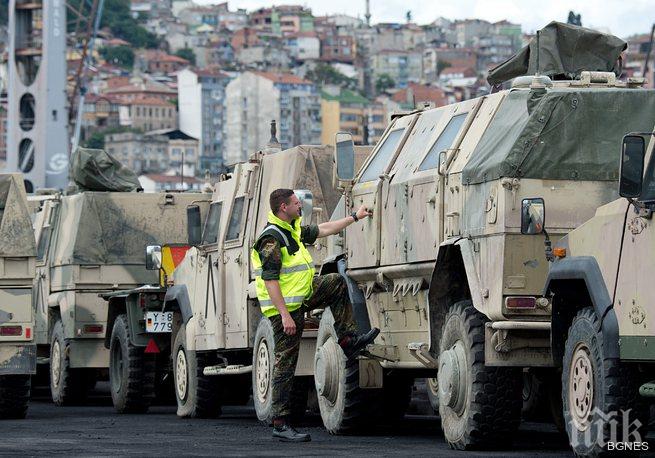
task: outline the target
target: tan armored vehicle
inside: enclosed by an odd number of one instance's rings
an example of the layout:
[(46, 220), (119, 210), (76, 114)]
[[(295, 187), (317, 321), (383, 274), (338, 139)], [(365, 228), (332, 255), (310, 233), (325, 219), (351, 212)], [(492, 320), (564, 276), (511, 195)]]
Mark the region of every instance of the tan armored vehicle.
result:
[[(546, 294), (552, 304), (552, 358), (562, 364), (562, 386), (565, 424), (573, 450), (580, 456), (598, 456), (602, 451), (622, 450), (621, 446), (630, 443), (630, 450), (647, 450), (648, 444), (644, 445), (649, 405), (655, 396), (655, 322), (652, 317), (655, 294), (655, 229), (653, 222), (655, 195), (655, 162), (652, 126), (645, 133), (626, 136), (623, 141), (619, 191), (622, 197), (597, 209), (595, 216), (560, 240), (554, 250), (555, 260), (551, 267), (546, 285)], [(525, 202), (544, 220), (544, 205), (549, 219), (558, 204), (545, 197), (540, 201)], [(525, 233), (541, 232), (526, 221), (523, 225)], [(649, 151), (644, 174), (644, 159), (647, 143)]]
[(35, 269), (36, 248), (23, 180), (20, 174), (0, 174), (0, 377), (0, 419), (15, 418), (24, 418), (27, 412), (31, 383), (31, 376), (36, 370), (36, 347), (34, 339), (35, 320), (33, 311), (32, 294), (32, 285)]
[[(99, 376), (109, 365), (109, 353), (104, 344), (108, 328), (106, 302), (97, 295), (115, 289), (125, 289), (157, 281), (157, 273), (146, 269), (143, 255), (146, 246), (168, 241), (172, 243), (186, 241), (185, 215), (187, 206), (199, 199), (207, 199), (202, 193), (85, 191), (70, 195), (33, 196), (34, 203), (38, 205), (34, 225), (38, 249), (34, 286), (36, 293), (36, 328), (35, 337), (40, 361), (50, 361), (50, 386), (53, 400), (58, 406), (76, 402), (84, 398)], [(76, 181), (94, 189), (129, 189), (138, 186), (137, 178), (100, 150), (82, 150), (72, 158)]]
[[(182, 417), (209, 417), (219, 415), (223, 404), (247, 403), (252, 391), (258, 418), (268, 420), (271, 402), (270, 381), (274, 364), (272, 330), (268, 320), (263, 320), (256, 298), (250, 263), (250, 249), (266, 222), (270, 193), (277, 188), (295, 188), (304, 203), (305, 224), (325, 222), (336, 206), (340, 196), (332, 186), (333, 150), (330, 146), (298, 146), (285, 151), (268, 154), (259, 153), (249, 162), (237, 164), (233, 172), (216, 182), (209, 206), (194, 205), (189, 208), (189, 246), (154, 247), (154, 265), (162, 267), (161, 288), (149, 287), (107, 295), (111, 317), (113, 308), (125, 304), (129, 322), (136, 324), (132, 335), (139, 337), (131, 345), (156, 349), (164, 360), (170, 357), (178, 407), (177, 414)], [(309, 322), (305, 329), (300, 362), (297, 371), (299, 390), (298, 409), (303, 413), (311, 386), (312, 364), (317, 321)], [(317, 244), (310, 249), (318, 266), (327, 253), (326, 247)], [(126, 405), (139, 402), (137, 394), (125, 404), (115, 405), (119, 411), (126, 411)], [(357, 155), (361, 163), (371, 148), (359, 148)]]
[[(535, 367), (555, 368), (559, 363), (551, 350), (551, 298), (542, 294), (549, 267), (544, 255), (543, 239), (521, 234), (522, 199), (540, 197), (549, 203), (548, 221), (540, 223), (555, 240), (589, 219), (597, 207), (615, 199), (618, 164), (615, 151), (625, 133), (637, 129), (651, 130), (655, 113), (655, 91), (635, 88), (639, 82), (620, 82), (614, 73), (576, 69), (576, 80), (552, 80), (546, 76), (516, 77), (510, 89), (436, 109), (422, 110), (395, 117), (361, 171), (353, 177), (351, 140), (347, 134), (337, 134), (336, 150), (339, 185), (346, 191), (348, 212), (363, 204), (374, 210), (373, 217), (345, 229), (344, 255), (323, 266), (323, 272), (341, 271), (349, 281), (354, 311), (362, 331), (373, 325), (382, 329), (375, 345), (369, 347), (370, 358), (347, 361), (336, 342), (331, 313), (327, 310), (321, 317), (315, 356), (315, 382), (323, 424), (332, 433), (349, 432), (383, 418), (400, 416), (408, 403), (412, 378), (438, 376), (439, 412), (445, 438), (454, 449), (465, 449), (507, 442), (520, 423), (522, 368)], [(621, 40), (580, 28), (565, 36), (559, 33), (565, 24), (551, 24), (541, 32), (541, 47), (531, 45), (530, 66), (541, 48), (541, 63), (555, 78), (570, 74), (547, 56), (563, 55), (556, 45), (569, 46), (577, 38), (593, 37), (609, 44), (602, 52), (581, 55), (580, 64), (597, 71), (602, 63), (610, 71), (625, 45)], [(514, 67), (507, 79), (522, 74)], [(593, 60), (606, 53), (604, 62)], [(570, 63), (566, 54), (559, 62)]]

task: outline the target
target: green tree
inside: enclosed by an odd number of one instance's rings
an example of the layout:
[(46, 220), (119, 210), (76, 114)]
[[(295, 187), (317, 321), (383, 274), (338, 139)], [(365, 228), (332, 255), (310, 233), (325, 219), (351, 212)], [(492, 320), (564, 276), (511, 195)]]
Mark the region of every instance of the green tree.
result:
[(196, 56), (194, 51), (190, 48), (181, 48), (176, 51), (175, 54), (177, 56), (187, 60), (193, 65), (197, 64), (196, 63)]
[(109, 62), (120, 66), (127, 69), (132, 69), (134, 64), (135, 57), (134, 52), (130, 47), (126, 46), (119, 46), (115, 47), (104, 47), (99, 49), (99, 53), (105, 60)]
[(98, 131), (92, 133), (89, 137), (82, 142), (82, 146), (85, 148), (98, 149), (105, 149), (105, 142), (104, 138), (105, 134), (102, 132), (96, 132)]
[(450, 62), (444, 61), (439, 60), (437, 63), (437, 75), (440, 75), (442, 71), (449, 67), (453, 66), (452, 65)]
[(357, 84), (357, 80), (346, 76), (330, 65), (328, 64), (318, 63), (313, 70), (308, 71), (306, 75), (307, 79), (319, 85), (336, 85), (343, 88), (356, 89)]
[(395, 87), (396, 83), (389, 74), (384, 73), (379, 75), (376, 81), (375, 85), (377, 93), (381, 93), (389, 89)]
[[(131, 15), (130, 8), (130, 0), (106, 0), (102, 14), (101, 28), (108, 27), (114, 36), (126, 40), (135, 47), (140, 48), (155, 48), (159, 46), (159, 39), (153, 34), (149, 32)], [(80, 8), (80, 4), (86, 0), (68, 0), (67, 2), (78, 11)], [(69, 31), (74, 25), (76, 21), (69, 20)], [(89, 14), (89, 7), (85, 5), (83, 12)]]

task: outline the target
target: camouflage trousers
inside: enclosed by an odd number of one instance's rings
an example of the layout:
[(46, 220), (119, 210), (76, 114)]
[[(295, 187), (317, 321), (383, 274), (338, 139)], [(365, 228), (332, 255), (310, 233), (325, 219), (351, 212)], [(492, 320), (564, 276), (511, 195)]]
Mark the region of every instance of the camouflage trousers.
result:
[(284, 333), (281, 316), (277, 315), (270, 318), (274, 333), (275, 355), (275, 363), (273, 371), (272, 396), (272, 415), (274, 419), (291, 415), (291, 404), (294, 376), (297, 364), (305, 314), (308, 311), (319, 308), (330, 307), (335, 320), (335, 330), (339, 339), (356, 333), (356, 326), (352, 316), (352, 309), (345, 280), (341, 275), (335, 273), (314, 277), (313, 282), (313, 294), (299, 309), (290, 313), (296, 325), (296, 332), (293, 336)]

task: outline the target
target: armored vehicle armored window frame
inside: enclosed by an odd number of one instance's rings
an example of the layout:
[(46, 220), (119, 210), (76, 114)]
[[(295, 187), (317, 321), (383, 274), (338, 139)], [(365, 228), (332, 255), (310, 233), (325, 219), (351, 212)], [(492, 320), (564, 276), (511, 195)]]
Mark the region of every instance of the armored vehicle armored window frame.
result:
[[(443, 130), (437, 138), (419, 166), (418, 171), (432, 170), (435, 169), (439, 166), (439, 156), (442, 150), (450, 150), (460, 135), (465, 124), (469, 114), (467, 111), (462, 113), (457, 113), (452, 116)], [(456, 128), (456, 131), (450, 127), (459, 123)], [(446, 136), (450, 134), (450, 138)]]
[(55, 203), (50, 205), (46, 202), (43, 202), (43, 209), (44, 215), (38, 235), (36, 261), (37, 265), (42, 266), (46, 263), (51, 246), (53, 242), (53, 230), (56, 226), (56, 220), (58, 213), (59, 206)]
[(652, 137), (647, 139), (646, 140), (646, 157), (650, 156), (643, 177), (642, 193), (639, 199), (641, 201), (650, 202), (655, 201), (655, 155), (653, 152)]
[(201, 241), (202, 246), (217, 244), (218, 238), (220, 227), (222, 208), (223, 201), (211, 202), (206, 221), (203, 230)]
[[(382, 173), (387, 169), (405, 133), (406, 127), (390, 130), (386, 137), (377, 149), (376, 153), (369, 161), (362, 173), (358, 182), (360, 183), (369, 182), (377, 180)], [(391, 138), (393, 134), (394, 138), (392, 140)]]
[[(246, 219), (242, 217), (245, 209), (246, 209), (245, 204), (246, 195), (243, 195), (235, 198), (231, 210), (230, 218), (225, 234), (225, 244), (234, 243), (237, 241), (242, 239), (243, 235), (243, 223)], [(234, 229), (238, 229), (238, 233), (234, 234)]]

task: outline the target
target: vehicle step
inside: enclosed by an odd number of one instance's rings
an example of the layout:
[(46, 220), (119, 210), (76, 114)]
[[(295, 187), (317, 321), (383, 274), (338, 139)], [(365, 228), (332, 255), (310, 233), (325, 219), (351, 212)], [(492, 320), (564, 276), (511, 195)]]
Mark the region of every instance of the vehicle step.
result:
[(222, 365), (218, 365), (214, 366), (208, 366), (203, 369), (203, 374), (206, 376), (236, 375), (249, 373), (252, 372), (252, 365), (245, 366), (243, 365), (230, 365), (226, 366)]

